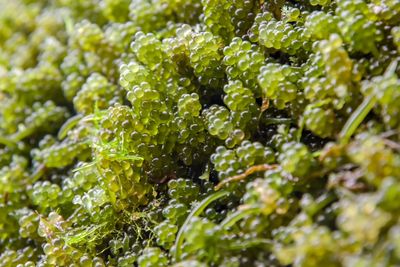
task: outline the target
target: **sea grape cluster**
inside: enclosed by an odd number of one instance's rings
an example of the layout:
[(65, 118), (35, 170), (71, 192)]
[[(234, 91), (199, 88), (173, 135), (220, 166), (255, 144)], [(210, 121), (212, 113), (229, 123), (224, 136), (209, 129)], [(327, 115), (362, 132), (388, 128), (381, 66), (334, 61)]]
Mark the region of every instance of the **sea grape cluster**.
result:
[(338, 267), (400, 266), (400, 2), (395, 0), (161, 0), (36, 0), (0, 0), (0, 267), (19, 267), (82, 266), (87, 267), (220, 266), (231, 267), (250, 266)]

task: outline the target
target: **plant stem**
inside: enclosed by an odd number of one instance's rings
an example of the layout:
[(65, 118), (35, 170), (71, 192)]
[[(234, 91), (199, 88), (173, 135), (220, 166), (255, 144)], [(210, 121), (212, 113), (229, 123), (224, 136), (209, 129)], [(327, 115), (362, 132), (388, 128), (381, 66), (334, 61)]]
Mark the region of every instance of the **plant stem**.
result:
[(230, 192), (226, 191), (220, 191), (210, 195), (201, 201), (190, 213), (181, 227), (178, 233), (176, 238), (174, 248), (175, 246), (174, 257), (175, 262), (179, 261), (182, 252), (181, 249), (183, 242), (184, 238), (183, 234), (189, 222), (193, 217), (198, 216), (202, 213), (205, 208), (212, 202), (227, 195)]
[(248, 215), (260, 212), (260, 208), (256, 206), (251, 206), (253, 207), (245, 208), (247, 209), (238, 210), (233, 213), (225, 218), (220, 224), (221, 227), (224, 228), (229, 228), (235, 224), (235, 223)]
[(369, 95), (369, 96), (365, 98), (363, 102), (357, 108), (353, 114), (348, 119), (339, 135), (339, 137), (340, 143), (344, 145), (348, 143), (350, 138), (354, 133), (358, 127), (368, 114), (374, 106), (376, 102), (376, 100), (375, 96), (371, 95)]

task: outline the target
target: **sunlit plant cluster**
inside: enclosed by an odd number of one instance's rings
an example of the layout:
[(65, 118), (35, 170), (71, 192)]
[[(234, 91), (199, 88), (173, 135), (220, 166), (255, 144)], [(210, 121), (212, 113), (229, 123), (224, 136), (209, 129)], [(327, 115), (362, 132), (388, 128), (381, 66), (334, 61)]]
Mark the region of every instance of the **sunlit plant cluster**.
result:
[(0, 0), (0, 267), (84, 266), (193, 267), (221, 266), (226, 267), (266, 266), (271, 267), (376, 267), (400, 266), (400, 2), (396, 0), (64, 0)]

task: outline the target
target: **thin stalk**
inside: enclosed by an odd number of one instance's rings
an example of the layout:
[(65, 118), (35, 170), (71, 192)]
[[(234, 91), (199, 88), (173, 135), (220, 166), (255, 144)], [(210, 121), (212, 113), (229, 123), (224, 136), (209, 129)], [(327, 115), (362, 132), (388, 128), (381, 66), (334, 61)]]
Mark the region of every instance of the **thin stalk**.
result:
[(2, 144), (10, 148), (15, 148), (17, 145), (14, 141), (2, 136), (0, 136), (0, 144)]
[(237, 222), (247, 216), (255, 213), (259, 213), (261, 209), (260, 208), (256, 206), (253, 206), (242, 210), (238, 210), (226, 217), (220, 224), (221, 227), (226, 229), (231, 227)]
[(270, 248), (274, 245), (273, 244), (270, 240), (266, 239), (258, 238), (254, 238), (256, 239), (246, 240), (241, 240), (239, 241), (229, 245), (229, 249), (234, 250), (242, 250), (251, 247), (263, 245), (264, 246)]
[(342, 145), (343, 144), (344, 145), (348, 143), (351, 137), (368, 114), (372, 109), (376, 102), (376, 98), (372, 95), (368, 95), (364, 100), (351, 116), (348, 119), (339, 135), (339, 139)]
[(69, 130), (70, 130), (84, 117), (80, 114), (78, 114), (68, 119), (61, 127), (58, 133), (58, 139), (61, 140), (65, 138)]
[(266, 118), (264, 121), (266, 125), (281, 124), (290, 124), (294, 122), (294, 120), (290, 118)]
[(175, 249), (173, 257), (174, 257), (175, 262), (178, 262), (182, 253), (181, 249), (183, 242), (184, 238), (183, 234), (189, 222), (193, 217), (198, 216), (202, 213), (207, 206), (214, 201), (221, 198), (225, 196), (230, 192), (227, 191), (219, 191), (207, 197), (200, 202), (190, 213), (181, 227), (177, 235), (175, 242)]
[(248, 176), (256, 172), (266, 171), (269, 170), (275, 169), (280, 166), (276, 164), (269, 165), (271, 164), (262, 164), (258, 165), (255, 165), (251, 167), (248, 168), (244, 173), (237, 175), (229, 177), (223, 180), (213, 188), (216, 190), (216, 191), (221, 189), (225, 185), (235, 181), (240, 181), (244, 179)]

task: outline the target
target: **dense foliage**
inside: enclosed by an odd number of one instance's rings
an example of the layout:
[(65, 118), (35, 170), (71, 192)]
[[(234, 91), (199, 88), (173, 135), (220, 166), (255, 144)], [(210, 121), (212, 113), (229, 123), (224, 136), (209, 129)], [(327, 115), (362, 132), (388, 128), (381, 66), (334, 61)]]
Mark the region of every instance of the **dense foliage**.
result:
[(345, 266), (369, 267), (400, 266), (400, 1), (393, 0), (52, 0), (0, 0), (0, 266), (20, 267), (43, 266), (137, 266), (142, 267), (165, 266), (292, 266), (315, 267)]

